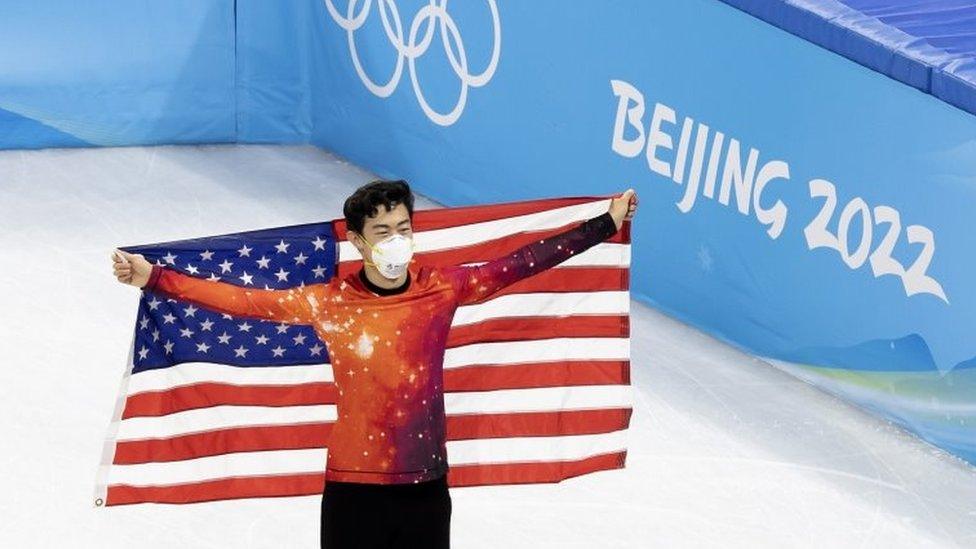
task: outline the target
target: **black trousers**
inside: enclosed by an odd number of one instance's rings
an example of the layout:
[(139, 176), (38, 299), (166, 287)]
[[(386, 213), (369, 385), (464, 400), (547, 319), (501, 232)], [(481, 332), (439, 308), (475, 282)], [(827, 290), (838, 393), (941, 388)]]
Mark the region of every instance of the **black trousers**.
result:
[(437, 479), (420, 483), (386, 485), (327, 481), (321, 503), (321, 549), (401, 549), (449, 549), (450, 523), (452, 505), (447, 483), (447, 474)]

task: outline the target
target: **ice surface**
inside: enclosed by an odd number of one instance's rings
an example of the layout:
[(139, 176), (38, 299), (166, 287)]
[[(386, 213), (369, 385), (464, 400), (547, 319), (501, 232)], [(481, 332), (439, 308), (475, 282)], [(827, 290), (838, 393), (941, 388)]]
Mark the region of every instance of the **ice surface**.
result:
[[(0, 151), (0, 407), (3, 420), (3, 478), (7, 485), (0, 497), (0, 547), (184, 548), (317, 547), (320, 497), (280, 498), (185, 505), (140, 505), (96, 509), (92, 503), (95, 474), (129, 344), (138, 290), (118, 283), (111, 274), (112, 247), (340, 218), (342, 199), (357, 186), (376, 176), (318, 149), (310, 147), (214, 146)], [(636, 399), (626, 468), (575, 478), (557, 484), (453, 488), (452, 546), (458, 548), (769, 547), (976, 547), (976, 471), (909, 435), (767, 365), (640, 304), (632, 304), (632, 368)], [(417, 208), (437, 207), (436, 203), (418, 196)]]

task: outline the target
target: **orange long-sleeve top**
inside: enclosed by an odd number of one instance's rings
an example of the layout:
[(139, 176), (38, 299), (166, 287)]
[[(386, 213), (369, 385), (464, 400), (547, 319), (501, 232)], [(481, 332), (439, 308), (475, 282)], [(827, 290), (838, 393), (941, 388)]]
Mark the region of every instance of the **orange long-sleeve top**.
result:
[(311, 325), (327, 348), (337, 390), (337, 416), (329, 440), (325, 480), (381, 484), (420, 483), (447, 474), (446, 423), (443, 389), (443, 362), (446, 341), (455, 311), (460, 306), (482, 302), (506, 286), (551, 267), (611, 237), (617, 230), (609, 211), (545, 240), (534, 241), (506, 255), (476, 266), (431, 266), (412, 261), (402, 291), (382, 296), (371, 290), (365, 277), (353, 273), (321, 283), (280, 290), (256, 289), (195, 277), (155, 264), (144, 290), (185, 301), (223, 313), (292, 324)]

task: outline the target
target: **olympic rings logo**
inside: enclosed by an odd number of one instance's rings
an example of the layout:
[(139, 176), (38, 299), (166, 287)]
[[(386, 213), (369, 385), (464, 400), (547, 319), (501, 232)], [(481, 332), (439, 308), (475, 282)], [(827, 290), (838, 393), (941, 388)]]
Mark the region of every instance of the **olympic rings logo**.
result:
[[(431, 0), (421, 8), (411, 23), (407, 41), (404, 41), (403, 27), (395, 0), (378, 0), (380, 17), (388, 40), (397, 51), (397, 61), (392, 75), (385, 84), (377, 84), (366, 73), (359, 58), (354, 37), (355, 33), (365, 22), (369, 15), (373, 0), (365, 0), (361, 9), (356, 13), (357, 0), (349, 0), (345, 16), (339, 13), (331, 0), (324, 0), (330, 15), (340, 27), (346, 30), (349, 48), (355, 69), (364, 85), (377, 97), (389, 97), (398, 86), (406, 59), (414, 92), (423, 111), (430, 120), (442, 126), (452, 125), (458, 120), (465, 106), (469, 87), (481, 87), (488, 83), (496, 70), (500, 53), (501, 37), (498, 10), (495, 0), (487, 0), (493, 22), (493, 47), (491, 59), (486, 69), (479, 74), (470, 74), (464, 44), (455, 21), (447, 11), (447, 0)], [(461, 81), (461, 92), (453, 109), (446, 113), (437, 112), (428, 103), (423, 94), (417, 77), (415, 60), (426, 53), (432, 41), (435, 23), (438, 23), (444, 48), (452, 68)], [(423, 36), (418, 43), (418, 35), (421, 25), (427, 23)], [(457, 53), (450, 47), (449, 34), (456, 46)]]

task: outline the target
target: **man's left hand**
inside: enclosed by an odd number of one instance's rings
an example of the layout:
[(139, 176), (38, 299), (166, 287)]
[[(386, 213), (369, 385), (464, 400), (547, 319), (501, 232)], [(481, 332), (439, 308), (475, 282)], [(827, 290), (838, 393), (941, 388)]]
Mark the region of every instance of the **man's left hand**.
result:
[(636, 212), (638, 201), (635, 191), (631, 188), (622, 193), (619, 197), (613, 199), (610, 206), (609, 211), (615, 223), (617, 230), (621, 228), (623, 221), (632, 219)]

